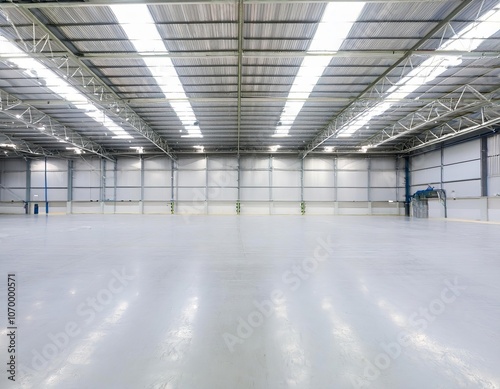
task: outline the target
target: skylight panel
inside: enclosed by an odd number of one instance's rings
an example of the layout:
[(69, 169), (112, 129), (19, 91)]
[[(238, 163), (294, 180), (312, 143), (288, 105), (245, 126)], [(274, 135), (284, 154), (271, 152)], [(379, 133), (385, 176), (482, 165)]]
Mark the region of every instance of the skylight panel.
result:
[[(162, 91), (166, 99), (170, 100), (170, 104), (187, 132), (183, 137), (195, 137), (199, 138), (203, 137), (195, 115), (176, 70), (170, 58), (157, 58), (144, 56), (143, 60)], [(130, 41), (134, 46), (137, 52), (144, 55), (149, 54), (155, 54), (168, 53), (161, 37), (157, 30), (156, 25), (146, 5), (112, 5), (110, 7)]]
[(337, 2), (335, 3), (329, 3), (326, 7), (319, 25), (309, 47), (309, 54), (317, 53), (317, 56), (311, 55), (304, 58), (291, 87), (283, 110), (280, 119), (273, 136), (278, 137), (283, 137), (288, 136), (291, 127), (306, 101), (332, 59), (332, 55), (323, 55), (325, 53), (338, 51), (358, 17), (365, 3), (357, 3)]
[[(449, 68), (457, 66), (461, 64), (463, 60), (460, 56), (455, 57), (445, 56), (433, 56), (424, 61), (422, 64), (412, 70), (398, 82), (389, 89), (386, 98), (392, 102), (382, 102), (373, 107), (356, 118), (343, 129), (339, 132), (338, 137), (349, 137), (369, 122), (374, 117), (382, 114), (390, 108), (395, 101), (402, 100), (422, 86), (434, 80)], [(500, 22), (500, 2), (495, 7), (495, 8), (487, 12), (475, 21), (471, 23), (441, 45), (437, 50), (466, 50), (471, 51), (477, 49), (482, 42), (494, 34), (499, 30)]]
[(21, 50), (5, 38), (0, 35), (0, 54), (8, 55), (12, 55), (12, 58), (8, 58), (9, 62), (15, 64), (19, 69), (23, 69), (25, 74), (29, 77), (38, 80), (39, 84), (49, 89), (54, 93), (83, 111), (85, 115), (102, 124), (104, 128), (122, 139), (132, 139), (133, 137), (127, 133), (124, 129), (114, 123), (104, 112), (97, 110), (95, 106), (89, 102), (86, 96), (71, 85), (65, 80), (37, 60), (30, 58)]

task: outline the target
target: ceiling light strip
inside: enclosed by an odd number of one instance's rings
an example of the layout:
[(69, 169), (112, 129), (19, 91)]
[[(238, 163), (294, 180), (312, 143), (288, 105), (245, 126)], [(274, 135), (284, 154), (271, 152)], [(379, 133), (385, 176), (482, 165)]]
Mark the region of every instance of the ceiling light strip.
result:
[(73, 105), (77, 108), (83, 111), (83, 113), (97, 122), (102, 124), (104, 130), (108, 130), (116, 136), (119, 136), (124, 139), (132, 139), (133, 137), (127, 133), (124, 129), (119, 126), (109, 117), (90, 102), (86, 96), (71, 85), (65, 80), (47, 67), (42, 63), (30, 57), (16, 46), (4, 37), (0, 35), (0, 54), (11, 54), (15, 56), (8, 59), (9, 62), (20, 69), (28, 77), (37, 80), (39, 85), (48, 89)]
[[(313, 53), (318, 54), (322, 52), (329, 52), (333, 54), (338, 51), (349, 33), (353, 25), (358, 18), (364, 6), (363, 2), (337, 2), (335, 3), (329, 3), (326, 7), (318, 27), (309, 47), (308, 53)], [(333, 55), (306, 56), (303, 60), (288, 94), (287, 100), (284, 107), (274, 134), (275, 137), (283, 137), (288, 136), (289, 131), (301, 109), (332, 59)]]
[[(459, 66), (463, 61), (463, 56), (431, 56), (417, 67), (412, 70), (388, 90), (388, 94), (384, 99), (392, 102), (383, 101), (359, 115), (343, 129), (338, 133), (337, 137), (350, 137), (357, 131), (369, 122), (372, 118), (380, 115), (387, 111), (394, 103), (402, 100), (422, 86), (434, 80), (449, 68)], [(500, 1), (493, 9), (487, 12), (475, 21), (469, 24), (458, 33), (444, 42), (437, 50), (440, 51), (451, 51), (464, 50), (472, 51), (478, 48), (481, 43), (493, 35), (499, 30), (500, 22)]]
[(194, 137), (199, 138), (203, 137), (199, 124), (171, 59), (167, 57), (161, 57), (155, 58), (153, 54), (167, 54), (168, 52), (160, 35), (157, 30), (156, 25), (146, 5), (135, 4), (137, 5), (114, 5), (110, 6), (125, 33), (139, 55), (145, 55), (142, 59), (152, 74), (165, 97), (169, 102), (188, 134), (182, 137)]

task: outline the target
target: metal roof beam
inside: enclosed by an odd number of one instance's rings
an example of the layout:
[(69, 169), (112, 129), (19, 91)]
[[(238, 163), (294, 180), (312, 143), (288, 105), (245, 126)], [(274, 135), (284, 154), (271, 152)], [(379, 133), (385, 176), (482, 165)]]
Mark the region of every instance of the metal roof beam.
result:
[(28, 127), (33, 129), (42, 134), (70, 147), (74, 147), (81, 150), (95, 154), (110, 160), (114, 160), (100, 145), (70, 129), (48, 115), (4, 91), (0, 89), (0, 113), (7, 116), (15, 122), (21, 123)]
[[(68, 79), (73, 81), (72, 85), (81, 90), (93, 104), (105, 111), (109, 116), (119, 118), (127, 123), (126, 127), (129, 127), (148, 140), (169, 157), (175, 160), (175, 155), (165, 140), (158, 134), (121, 99), (115, 93), (99, 76), (86, 65), (78, 55), (69, 50), (62, 56), (57, 56), (50, 52), (37, 52), (38, 56), (35, 55), (40, 45), (33, 44), (27, 54), (31, 56), (46, 59), (43, 63), (47, 66), (49, 63), (53, 71)], [(44, 25), (43, 20), (39, 20), (40, 12), (36, 16), (27, 9), (18, 9), (27, 18), (38, 28), (33, 28), (33, 35), (38, 30), (43, 31), (45, 35), (43, 39), (49, 38), (64, 47), (66, 47), (59, 37), (60, 33), (54, 31)], [(39, 37), (33, 36), (32, 42), (37, 42)]]
[(500, 107), (494, 106), (482, 107), (479, 113), (472, 114), (457, 118), (456, 123), (452, 127), (449, 123), (445, 123), (438, 127), (427, 130), (415, 137), (402, 144), (398, 147), (398, 151), (402, 153), (407, 153), (461, 136), (477, 132), (483, 129), (489, 129), (494, 132), (500, 122)]
[(366, 94), (375, 92), (381, 96), (380, 102), (384, 102), (383, 91), (386, 89), (385, 84), (390, 81), (386, 78), (391, 72), (406, 61), (411, 65), (411, 58), (415, 51), (430, 39), (444, 27), (457, 15), (464, 9), (471, 4), (474, 0), (464, 0), (448, 14), (445, 18), (433, 28), (410, 49), (399, 59), (392, 65), (363, 91), (359, 94), (359, 98), (346, 106), (340, 114), (333, 118), (306, 146), (301, 154), (302, 158), (336, 134), (356, 117), (373, 106), (365, 103), (362, 99)]
[[(4, 134), (0, 134), (0, 157), (11, 156), (24, 156), (28, 155), (32, 156), (55, 157), (61, 157), (61, 154), (59, 152), (50, 150), (44, 148), (25, 141), (21, 139)], [(13, 145), (16, 147), (10, 146), (7, 145)]]
[(244, 21), (244, 6), (243, 4), (244, 0), (239, 0), (238, 3), (238, 64), (237, 87), (237, 146), (238, 154), (239, 156), (240, 144), (241, 116), (242, 90), (242, 81), (243, 43)]
[[(408, 51), (396, 50), (348, 50), (333, 52), (315, 52), (317, 53), (302, 51), (258, 51), (246, 50), (241, 52), (242, 58), (297, 58), (327, 56), (335, 58), (375, 58), (398, 59), (408, 54)], [(239, 50), (228, 50), (224, 51), (200, 51), (141, 54), (136, 52), (124, 53), (110, 53), (90, 52), (78, 53), (79, 60), (103, 60), (126, 59), (163, 58), (181, 59), (202, 58), (238, 58), (239, 54)], [(468, 59), (489, 58), (500, 58), (500, 51), (496, 50), (480, 51), (468, 51), (424, 50), (415, 50), (410, 54), (413, 56), (424, 56), (429, 57), (434, 56), (447, 57), (445, 56), (455, 57), (460, 56)], [(68, 53), (55, 51), (51, 53), (51, 57), (64, 57)], [(32, 53), (33, 58), (45, 58), (47, 55), (43, 53)], [(0, 54), (0, 58), (15, 58), (16, 54)]]
[[(443, 123), (456, 120), (461, 116), (465, 116), (470, 115), (471, 111), (476, 111), (485, 106), (495, 106), (490, 97), (496, 94), (496, 91), (486, 96), (475, 90), (472, 86), (466, 85), (454, 91), (447, 96), (433, 101), (390, 126), (384, 129), (379, 133), (365, 141), (363, 145), (369, 147), (377, 147), (381, 145), (418, 132), (429, 127), (436, 128), (438, 123)], [(465, 101), (464, 97), (465, 93), (472, 94), (477, 97), (473, 100)]]

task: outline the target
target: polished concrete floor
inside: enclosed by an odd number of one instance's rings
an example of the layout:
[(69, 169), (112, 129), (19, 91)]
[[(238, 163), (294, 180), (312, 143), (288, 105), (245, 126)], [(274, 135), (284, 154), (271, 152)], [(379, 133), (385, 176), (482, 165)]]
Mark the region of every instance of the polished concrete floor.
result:
[[(261, 216), (138, 216), (116, 215), (24, 216), (0, 216), (0, 297), (1, 303), (0, 324), (1, 388), (115, 389), (219, 389), (282, 388), (341, 389), (346, 388), (415, 389), (500, 388), (500, 225), (383, 217)], [(8, 359), (7, 300), (7, 274), (16, 273), (16, 382), (10, 382), (4, 365)]]

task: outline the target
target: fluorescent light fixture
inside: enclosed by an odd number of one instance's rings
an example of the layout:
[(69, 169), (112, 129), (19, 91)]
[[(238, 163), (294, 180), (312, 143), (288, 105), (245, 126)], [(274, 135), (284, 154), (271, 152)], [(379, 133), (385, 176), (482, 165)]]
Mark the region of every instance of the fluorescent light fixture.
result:
[(142, 147), (135, 146), (131, 146), (130, 149), (132, 149), (136, 150), (139, 154), (143, 154), (144, 152), (144, 148)]
[(324, 150), (326, 152), (332, 152), (334, 151), (334, 147), (325, 147)]
[[(166, 58), (144, 57), (143, 60), (149, 69), (163, 93), (166, 99), (173, 100), (169, 102), (188, 134), (180, 137), (203, 138), (199, 125), (193, 125), (197, 120), (191, 105), (189, 102), (182, 84), (175, 68), (170, 58)], [(110, 7), (127, 36), (139, 54), (153, 54), (168, 53), (161, 37), (157, 30), (156, 25), (146, 5), (135, 4), (133, 5), (112, 5)]]
[[(434, 56), (429, 58), (417, 67), (412, 70), (404, 77), (389, 89), (386, 98), (392, 102), (382, 102), (362, 113), (356, 117), (343, 129), (339, 132), (338, 137), (349, 137), (370, 121), (373, 117), (381, 115), (391, 107), (393, 103), (404, 99), (419, 88), (435, 79), (449, 68), (457, 66), (461, 64), (463, 60), (460, 56)], [(466, 50), (471, 51), (477, 49), (482, 42), (494, 34), (499, 30), (500, 22), (500, 3), (498, 3), (495, 8), (487, 12), (475, 21), (469, 24), (456, 34), (441, 45), (437, 50), (442, 51)]]
[(81, 149), (77, 147), (66, 147), (67, 150), (72, 150), (77, 154), (81, 154), (85, 152)]
[(198, 145), (194, 146), (193, 147), (199, 152), (203, 152), (204, 150), (204, 146)]
[[(309, 47), (309, 53), (333, 52), (338, 51), (358, 17), (364, 6), (363, 2), (334, 2), (327, 5), (317, 29)], [(320, 55), (316, 56), (309, 56), (304, 58), (291, 87), (283, 110), (280, 119), (281, 125), (276, 126), (275, 137), (286, 137), (297, 116), (331, 60), (333, 56), (327, 55)]]
[(0, 147), (6, 148), (17, 149), (17, 146), (15, 144), (11, 144), (4, 143), (0, 144)]
[[(8, 60), (19, 68), (24, 70), (24, 75), (44, 82), (40, 83), (65, 100), (71, 103), (95, 121), (102, 122), (105, 118), (110, 125), (105, 127), (112, 132), (120, 132), (120, 136), (126, 136), (131, 139), (132, 137), (125, 132), (122, 128), (118, 126), (108, 117), (104, 113), (97, 110), (95, 106), (88, 101), (87, 97), (72, 86), (66, 81), (40, 62), (30, 57), (4, 37), (0, 36), (0, 53), (6, 56), (13, 55)], [(23, 115), (16, 115), (18, 119)], [(38, 128), (43, 131), (42, 126)]]
[(281, 147), (280, 145), (276, 145), (274, 146), (270, 146), (270, 150), (271, 152), (275, 152)]

